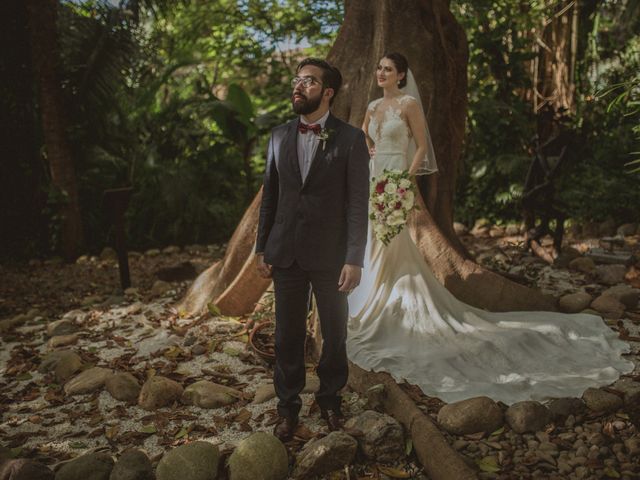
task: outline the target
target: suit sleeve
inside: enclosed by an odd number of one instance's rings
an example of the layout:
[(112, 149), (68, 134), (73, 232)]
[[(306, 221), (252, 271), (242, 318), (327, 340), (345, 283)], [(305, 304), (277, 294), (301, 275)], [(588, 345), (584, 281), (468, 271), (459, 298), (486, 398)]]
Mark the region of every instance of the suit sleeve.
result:
[(260, 208), (255, 253), (263, 253), (270, 232), (275, 220), (279, 193), (279, 179), (275, 160), (273, 144), (274, 138), (272, 133), (268, 146), (266, 164), (263, 182), (262, 196)]
[(368, 215), (369, 180), (369, 155), (364, 134), (361, 130), (357, 130), (355, 138), (350, 150), (347, 167), (347, 186), (348, 190), (347, 221), (347, 249), (345, 263), (362, 267), (364, 262), (364, 257), (367, 237)]

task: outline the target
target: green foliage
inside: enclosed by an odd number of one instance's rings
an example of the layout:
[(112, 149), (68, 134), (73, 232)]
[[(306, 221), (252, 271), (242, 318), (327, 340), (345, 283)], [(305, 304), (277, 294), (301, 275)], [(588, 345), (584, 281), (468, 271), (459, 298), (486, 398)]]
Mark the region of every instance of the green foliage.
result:
[(524, 62), (532, 57), (530, 40), (523, 33), (532, 27), (541, 14), (542, 6), (540, 2), (522, 3), (505, 0), (483, 0), (476, 2), (452, 2), (452, 10), (467, 33), (469, 44), (469, 110), (464, 154), (462, 160), (463, 170), (457, 185), (456, 218), (470, 225), (478, 218), (486, 218), (496, 223), (520, 218), (519, 201), (530, 160), (527, 150), (535, 130), (534, 119), (530, 106), (521, 98), (520, 91), (531, 86)]
[[(296, 56), (321, 55), (327, 50), (342, 15), (342, 2), (297, 0), (231, 1), (127, 1), (117, 7), (105, 2), (62, 2), (59, 28), (62, 51), (62, 71), (72, 125), (70, 130), (79, 179), (82, 210), (87, 242), (96, 251), (109, 240), (110, 227), (102, 210), (102, 192), (106, 189), (132, 185), (134, 190), (127, 213), (130, 245), (135, 248), (166, 244), (222, 242), (228, 238), (260, 185), (266, 132), (290, 116), (288, 79), (297, 63)], [(289, 46), (304, 43), (315, 46), (288, 53)]]
[[(462, 162), (463, 169), (457, 185), (456, 218), (471, 225), (476, 218), (486, 218), (498, 223), (521, 219), (520, 198), (531, 158), (530, 145), (536, 130), (536, 119), (526, 93), (533, 87), (524, 63), (538, 54), (535, 37), (526, 33), (541, 26), (556, 4), (543, 1), (529, 2), (514, 2), (506, 0), (480, 0), (476, 2), (452, 2), (452, 10), (466, 31), (469, 42), (469, 97), (468, 130)], [(612, 218), (620, 222), (640, 220), (640, 191), (637, 187), (637, 177), (628, 174), (640, 161), (629, 152), (638, 151), (638, 80), (640, 44), (638, 15), (640, 2), (634, 1), (622, 5), (615, 2), (598, 2), (590, 18), (581, 18), (578, 42), (586, 37), (585, 46), (578, 49), (576, 95), (577, 112), (569, 127), (573, 133), (568, 159), (559, 173), (556, 190), (570, 217), (579, 220), (601, 220)]]

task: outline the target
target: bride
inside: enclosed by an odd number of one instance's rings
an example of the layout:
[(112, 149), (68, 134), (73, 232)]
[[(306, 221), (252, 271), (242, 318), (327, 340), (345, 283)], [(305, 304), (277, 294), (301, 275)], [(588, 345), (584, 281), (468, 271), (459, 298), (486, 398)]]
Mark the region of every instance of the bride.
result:
[[(566, 314), (546, 312), (518, 312), (492, 313), (465, 304), (457, 299), (434, 277), (405, 228), (386, 246), (374, 236), (370, 221), (361, 284), (349, 296), (349, 319), (347, 349), (350, 360), (363, 369), (388, 372), (396, 379), (418, 385), (425, 394), (451, 402), (482, 395), (510, 404), (524, 400), (543, 400), (556, 397), (581, 396), (585, 388), (610, 384), (620, 376), (633, 370), (634, 364), (620, 356), (630, 348), (598, 316), (586, 314)], [(370, 174), (375, 177), (387, 169), (406, 170), (415, 175), (436, 173), (437, 167), (417, 87), (404, 57), (392, 52), (380, 60), (376, 73), (378, 85), (384, 89), (383, 97), (369, 103), (363, 126), (372, 156)], [(435, 176), (431, 176), (427, 207), (431, 209), (435, 200)]]

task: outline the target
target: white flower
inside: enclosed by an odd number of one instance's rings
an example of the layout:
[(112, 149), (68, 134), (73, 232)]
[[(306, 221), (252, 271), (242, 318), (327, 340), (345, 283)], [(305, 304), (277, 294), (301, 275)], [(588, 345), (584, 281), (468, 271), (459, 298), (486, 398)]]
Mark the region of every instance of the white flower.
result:
[(388, 182), (385, 187), (385, 192), (389, 194), (392, 194), (396, 192), (397, 190), (397, 186), (396, 184), (392, 182)]
[(393, 226), (401, 225), (405, 223), (406, 223), (406, 219), (404, 217), (400, 216), (391, 216), (388, 220), (388, 225)]
[(415, 198), (414, 193), (411, 191), (407, 191), (404, 196), (404, 198), (403, 200), (411, 205), (413, 205)]
[(399, 183), (400, 188), (407, 189), (411, 186), (412, 182), (409, 180), (405, 179), (401, 179)]

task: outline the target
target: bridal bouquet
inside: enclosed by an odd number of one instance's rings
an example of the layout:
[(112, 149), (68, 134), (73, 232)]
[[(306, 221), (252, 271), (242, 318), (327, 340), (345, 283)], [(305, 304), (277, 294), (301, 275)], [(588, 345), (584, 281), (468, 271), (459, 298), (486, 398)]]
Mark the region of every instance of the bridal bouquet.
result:
[(409, 212), (415, 208), (415, 187), (407, 171), (385, 169), (382, 174), (372, 180), (370, 188), (370, 213), (369, 217), (372, 222), (372, 228), (377, 239), (387, 245), (405, 226)]

